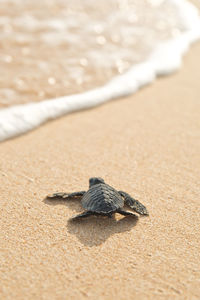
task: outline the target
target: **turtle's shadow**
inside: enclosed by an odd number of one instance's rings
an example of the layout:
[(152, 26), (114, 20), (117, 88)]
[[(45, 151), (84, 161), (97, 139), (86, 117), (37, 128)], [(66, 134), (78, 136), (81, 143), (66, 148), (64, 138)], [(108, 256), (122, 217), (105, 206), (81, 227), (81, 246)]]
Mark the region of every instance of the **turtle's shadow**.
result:
[(91, 247), (99, 245), (103, 243), (111, 236), (118, 233), (129, 231), (135, 226), (138, 220), (138, 216), (130, 216), (124, 217), (118, 220), (116, 220), (114, 216), (111, 218), (99, 216), (100, 217), (91, 216), (86, 219), (68, 220), (67, 226), (68, 232), (74, 235), (79, 239), (81, 243), (87, 246)]
[[(83, 245), (91, 247), (99, 245), (103, 243), (111, 236), (115, 234), (124, 232), (129, 231), (137, 224), (138, 218), (137, 216), (129, 216), (120, 218), (119, 220), (115, 219), (115, 215), (111, 218), (100, 216), (91, 216), (87, 218), (74, 220), (72, 219), (68, 220), (67, 225), (66, 225), (68, 233), (75, 235)], [(70, 200), (66, 201), (62, 200), (55, 200), (44, 199), (43, 202), (49, 205), (63, 205), (68, 207), (73, 210), (74, 210), (78, 213), (84, 211), (80, 204), (79, 200)]]

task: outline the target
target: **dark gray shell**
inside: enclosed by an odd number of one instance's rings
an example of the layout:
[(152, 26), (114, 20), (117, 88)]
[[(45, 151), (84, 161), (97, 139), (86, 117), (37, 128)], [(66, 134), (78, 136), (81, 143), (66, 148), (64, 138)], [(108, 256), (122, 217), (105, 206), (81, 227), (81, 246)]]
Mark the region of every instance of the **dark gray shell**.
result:
[(120, 194), (113, 188), (110, 186), (106, 184), (96, 184), (91, 187), (84, 195), (81, 201), (82, 205), (85, 210), (100, 213), (105, 213), (113, 212), (120, 208), (124, 207), (124, 201)]

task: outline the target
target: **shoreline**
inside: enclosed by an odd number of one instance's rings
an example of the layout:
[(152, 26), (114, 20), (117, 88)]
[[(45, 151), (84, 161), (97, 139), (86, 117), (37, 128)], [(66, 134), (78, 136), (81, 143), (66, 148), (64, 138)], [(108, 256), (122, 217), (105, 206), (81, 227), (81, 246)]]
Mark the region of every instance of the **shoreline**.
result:
[(173, 0), (176, 4), (180, 6), (181, 15), (185, 18), (184, 21), (187, 26), (187, 30), (177, 38), (171, 39), (157, 47), (150, 56), (148, 60), (134, 66), (128, 71), (122, 75), (113, 78), (113, 79), (103, 86), (80, 94), (75, 94), (70, 96), (66, 96), (49, 100), (45, 100), (38, 103), (29, 103), (27, 104), (14, 106), (0, 110), (0, 142), (25, 133), (35, 128), (48, 121), (78, 110), (94, 107), (108, 101), (118, 98), (122, 98), (135, 93), (143, 86), (153, 82), (156, 77), (160, 75), (167, 75), (172, 73), (181, 67), (182, 59), (183, 54), (187, 51), (189, 46), (200, 38), (200, 19), (194, 6), (192, 6), (190, 2), (185, 1), (179, 5), (180, 0)]

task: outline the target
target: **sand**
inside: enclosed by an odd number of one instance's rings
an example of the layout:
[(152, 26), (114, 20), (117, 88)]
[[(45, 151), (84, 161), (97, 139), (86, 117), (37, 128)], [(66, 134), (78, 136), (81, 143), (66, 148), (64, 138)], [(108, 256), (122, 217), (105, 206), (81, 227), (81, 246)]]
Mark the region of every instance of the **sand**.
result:
[[(199, 58), (200, 43), (196, 43), (185, 58), (183, 68), (173, 76), (160, 78), (152, 85), (144, 88), (133, 96), (108, 103), (102, 106), (89, 110), (75, 113), (46, 124), (38, 129), (27, 134), (0, 144), (0, 196), (1, 206), (0, 229), (0, 299), (7, 299), (200, 299), (200, 239), (199, 235), (200, 221), (199, 195), (200, 137), (200, 62)], [(147, 206), (150, 216), (136, 219), (117, 215), (112, 219), (92, 217), (75, 223), (67, 221), (74, 215), (82, 211), (79, 201), (57, 201), (53, 203), (43, 200), (47, 194), (56, 191), (74, 191), (87, 189), (90, 176), (101, 176), (110, 184), (120, 190), (125, 190)]]

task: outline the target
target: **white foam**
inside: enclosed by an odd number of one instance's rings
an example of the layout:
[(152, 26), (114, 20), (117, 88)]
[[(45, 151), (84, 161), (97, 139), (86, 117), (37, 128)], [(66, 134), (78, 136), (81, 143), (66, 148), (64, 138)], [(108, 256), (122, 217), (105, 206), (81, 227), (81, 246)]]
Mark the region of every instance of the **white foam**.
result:
[(107, 101), (134, 93), (142, 86), (152, 82), (157, 75), (169, 74), (179, 68), (181, 64), (181, 60), (183, 55), (187, 50), (191, 43), (200, 38), (200, 19), (196, 8), (191, 4), (184, 0), (167, 0), (178, 6), (185, 28), (185, 31), (181, 35), (159, 45), (153, 52), (147, 61), (133, 66), (129, 71), (122, 75), (116, 77), (102, 87), (83, 93), (44, 101), (37, 103), (31, 103), (23, 105), (14, 106), (9, 108), (0, 110), (0, 141), (2, 141), (24, 133), (35, 128), (43, 123), (47, 121), (77, 110), (85, 109), (99, 105)]

